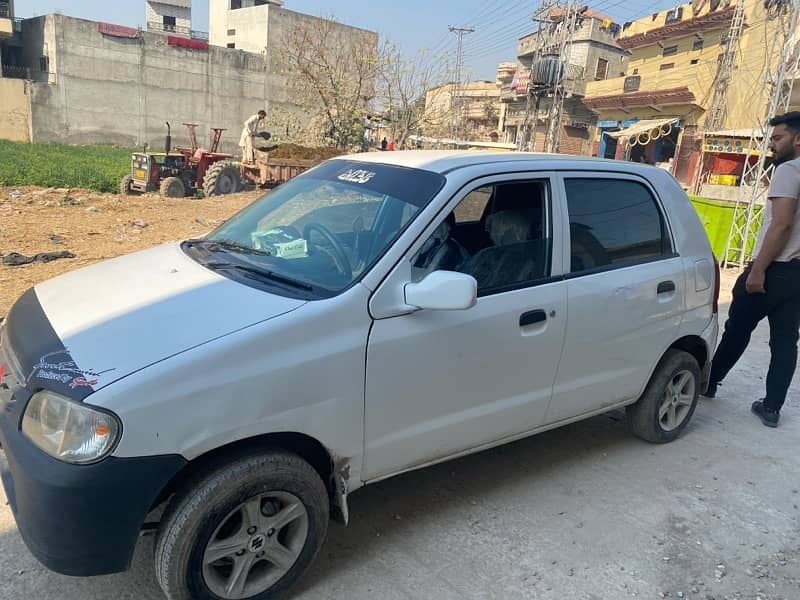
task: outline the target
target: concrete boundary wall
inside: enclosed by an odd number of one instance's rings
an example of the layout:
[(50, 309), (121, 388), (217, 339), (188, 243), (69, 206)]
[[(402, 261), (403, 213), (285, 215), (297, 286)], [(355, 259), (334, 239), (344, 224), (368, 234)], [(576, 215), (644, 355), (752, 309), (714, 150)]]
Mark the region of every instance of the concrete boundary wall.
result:
[(13, 141), (30, 142), (31, 112), (29, 85), (26, 81), (17, 79), (0, 78), (0, 99), (2, 99), (2, 110), (0, 110), (0, 139), (5, 139)]
[(50, 58), (51, 83), (34, 83), (32, 98), (32, 133), (34, 141), (74, 144), (106, 143), (129, 146), (140, 146), (147, 142), (154, 149), (162, 147), (166, 129), (165, 120), (172, 124), (173, 144), (188, 144), (184, 122), (199, 123), (198, 135), (201, 145), (207, 146), (211, 127), (227, 128), (223, 136), (223, 149), (238, 152), (238, 140), (244, 120), (261, 108), (268, 107), (269, 92), (266, 61), (260, 55), (210, 46), (207, 51), (171, 47), (165, 34), (143, 33), (139, 40), (100, 35), (96, 22), (55, 15), (24, 21), (30, 39), (42, 38), (42, 53)]

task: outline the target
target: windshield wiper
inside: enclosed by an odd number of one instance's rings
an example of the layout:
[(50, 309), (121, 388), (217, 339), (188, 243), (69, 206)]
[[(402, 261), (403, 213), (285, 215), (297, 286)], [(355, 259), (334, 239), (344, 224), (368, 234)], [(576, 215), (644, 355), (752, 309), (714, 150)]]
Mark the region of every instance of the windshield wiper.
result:
[(245, 265), (235, 264), (224, 262), (209, 262), (204, 265), (210, 268), (219, 270), (226, 269), (231, 269), (239, 271), (252, 278), (259, 280), (269, 280), (307, 291), (313, 291), (313, 286), (304, 282), (281, 275), (275, 273), (271, 271)]
[(186, 240), (184, 243), (190, 246), (204, 246), (212, 251), (219, 249), (228, 250), (242, 254), (247, 254), (263, 256), (272, 256), (271, 252), (254, 248), (240, 243), (228, 240), (222, 240), (198, 238)]

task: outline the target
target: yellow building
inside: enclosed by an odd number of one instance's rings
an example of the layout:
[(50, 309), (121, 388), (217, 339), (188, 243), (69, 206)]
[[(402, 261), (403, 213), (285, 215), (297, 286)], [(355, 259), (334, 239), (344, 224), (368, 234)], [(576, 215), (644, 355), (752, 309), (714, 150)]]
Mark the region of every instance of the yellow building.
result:
[(464, 140), (496, 142), (499, 136), (498, 127), (502, 106), (500, 102), (501, 84), (496, 82), (478, 81), (457, 85), (452, 83), (429, 90), (426, 95), (423, 127), (425, 135), (437, 137), (446, 136), (463, 138)]
[(0, 0), (0, 39), (11, 37), (14, 32), (13, 20), (14, 14), (13, 0)]
[[(705, 123), (712, 101), (720, 62), (726, 50), (730, 28), (738, 0), (696, 0), (624, 25), (618, 44), (631, 53), (625, 76), (588, 83), (584, 103), (599, 116), (594, 149), (599, 156), (620, 158), (656, 164), (671, 162), (673, 174), (684, 184), (692, 182), (701, 160)], [(771, 42), (777, 35), (776, 22), (768, 18), (763, 0), (740, 0), (745, 2), (745, 22), (734, 69), (728, 86), (722, 130), (751, 130), (757, 118), (762, 117), (766, 104), (764, 78), (768, 68), (777, 58), (781, 48)]]

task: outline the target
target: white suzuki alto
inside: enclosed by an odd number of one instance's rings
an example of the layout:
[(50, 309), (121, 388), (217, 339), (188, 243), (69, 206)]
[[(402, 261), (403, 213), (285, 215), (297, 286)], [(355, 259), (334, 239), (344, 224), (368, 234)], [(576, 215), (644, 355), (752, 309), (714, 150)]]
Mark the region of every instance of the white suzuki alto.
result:
[(705, 231), (685, 193), (668, 172), (643, 165), (553, 155), (411, 151), (363, 154), (330, 160), (270, 192), (205, 237), (171, 244), (104, 262), (37, 285), (15, 302), (0, 337), (0, 442), (5, 453), (2, 480), (20, 532), (32, 553), (49, 569), (85, 577), (126, 570), (141, 531), (158, 527), (154, 569), (169, 599), (273, 598), (300, 579), (321, 548), (330, 518), (348, 522), (347, 494), (366, 484), (625, 406), (633, 434), (655, 443), (675, 440), (690, 420), (707, 377), (716, 338), (719, 273)]

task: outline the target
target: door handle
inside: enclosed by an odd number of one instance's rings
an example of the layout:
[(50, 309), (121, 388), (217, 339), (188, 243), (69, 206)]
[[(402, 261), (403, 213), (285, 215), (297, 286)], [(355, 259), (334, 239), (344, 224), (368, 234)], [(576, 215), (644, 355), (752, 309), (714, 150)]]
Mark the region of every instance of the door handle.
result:
[(672, 281), (664, 281), (659, 283), (657, 289), (657, 294), (661, 294), (674, 292), (676, 288), (675, 287), (675, 283)]
[(523, 327), (532, 325), (546, 321), (547, 317), (546, 312), (540, 309), (523, 313), (520, 317), (519, 322), (520, 327)]

